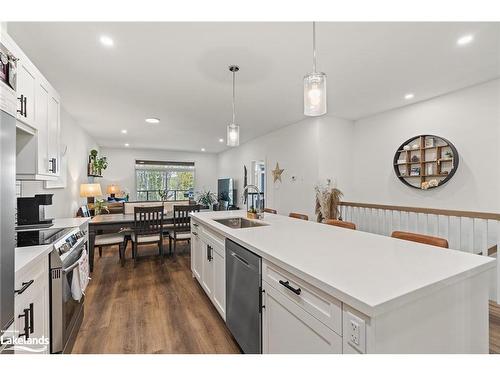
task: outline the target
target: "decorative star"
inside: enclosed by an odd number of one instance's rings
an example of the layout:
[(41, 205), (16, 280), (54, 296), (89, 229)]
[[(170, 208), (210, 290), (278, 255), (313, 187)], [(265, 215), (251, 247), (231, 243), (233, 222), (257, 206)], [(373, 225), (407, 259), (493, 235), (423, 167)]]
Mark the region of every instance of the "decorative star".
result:
[(273, 178), (274, 178), (274, 182), (275, 184), (278, 180), (281, 182), (282, 182), (281, 178), (282, 172), (283, 174), (284, 169), (280, 169), (279, 166), (278, 161), (274, 170), (272, 170)]

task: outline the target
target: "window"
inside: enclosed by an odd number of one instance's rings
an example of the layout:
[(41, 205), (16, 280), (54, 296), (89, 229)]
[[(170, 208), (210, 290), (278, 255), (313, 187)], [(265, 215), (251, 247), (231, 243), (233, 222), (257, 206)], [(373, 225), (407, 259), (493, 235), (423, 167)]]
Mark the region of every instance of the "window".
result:
[(163, 199), (169, 201), (179, 201), (188, 200), (193, 197), (194, 187), (194, 174), (195, 170), (193, 162), (172, 162), (154, 161), (136, 160), (135, 171), (136, 169), (136, 199), (139, 201), (158, 201)]

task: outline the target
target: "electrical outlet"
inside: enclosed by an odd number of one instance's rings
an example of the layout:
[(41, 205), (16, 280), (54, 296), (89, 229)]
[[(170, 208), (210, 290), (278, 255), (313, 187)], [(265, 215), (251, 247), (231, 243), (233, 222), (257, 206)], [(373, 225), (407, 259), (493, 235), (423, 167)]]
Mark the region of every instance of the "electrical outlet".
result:
[(359, 345), (360, 341), (360, 331), (359, 324), (356, 322), (352, 320), (350, 320), (350, 340), (353, 344), (358, 345)]
[(350, 346), (354, 348), (359, 352), (364, 353), (366, 349), (366, 325), (365, 321), (361, 318), (355, 315), (349, 311), (344, 311), (344, 326), (345, 338)]

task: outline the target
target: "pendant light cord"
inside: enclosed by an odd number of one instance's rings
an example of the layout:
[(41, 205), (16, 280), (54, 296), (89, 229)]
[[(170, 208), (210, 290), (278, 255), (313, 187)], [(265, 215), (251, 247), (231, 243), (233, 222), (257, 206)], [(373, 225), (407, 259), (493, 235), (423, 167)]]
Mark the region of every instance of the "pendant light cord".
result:
[(232, 71), (233, 76), (232, 89), (232, 112), (233, 110), (232, 124), (236, 123), (235, 122), (235, 71)]
[(313, 22), (313, 73), (316, 73), (316, 29), (315, 22)]

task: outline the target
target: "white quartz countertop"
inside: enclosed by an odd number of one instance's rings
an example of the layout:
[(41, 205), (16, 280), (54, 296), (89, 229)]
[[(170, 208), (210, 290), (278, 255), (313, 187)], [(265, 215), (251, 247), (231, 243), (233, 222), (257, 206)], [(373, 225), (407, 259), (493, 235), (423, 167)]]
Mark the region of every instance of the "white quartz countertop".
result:
[[(73, 218), (55, 218), (53, 221), (53, 225), (49, 227), (43, 228), (41, 229), (57, 229), (74, 228), (79, 227), (85, 223), (90, 222), (91, 218), (89, 217), (77, 217)], [(30, 231), (35, 230), (38, 228), (18, 228), (17, 231)]]
[(229, 238), (273, 263), (283, 268), (369, 316), (376, 316), (435, 291), (442, 287), (495, 267), (495, 260), (487, 257), (396, 239), (389, 237), (291, 218), (281, 215), (265, 214), (263, 221), (269, 226), (239, 229), (232, 229), (213, 220), (230, 217), (243, 217), (247, 214), (243, 211), (214, 211), (191, 214), (194, 219)]
[(23, 268), (28, 267), (35, 262), (39, 260), (41, 256), (47, 256), (51, 252), (53, 248), (52, 244), (48, 245), (43, 245), (15, 248), (15, 271), (16, 273), (23, 269)]

